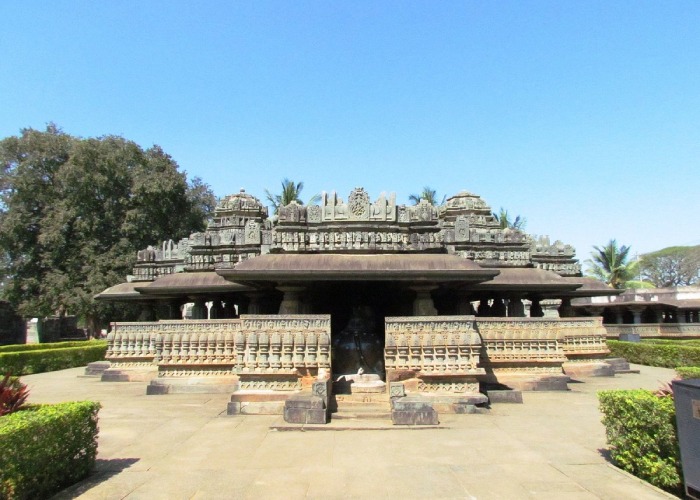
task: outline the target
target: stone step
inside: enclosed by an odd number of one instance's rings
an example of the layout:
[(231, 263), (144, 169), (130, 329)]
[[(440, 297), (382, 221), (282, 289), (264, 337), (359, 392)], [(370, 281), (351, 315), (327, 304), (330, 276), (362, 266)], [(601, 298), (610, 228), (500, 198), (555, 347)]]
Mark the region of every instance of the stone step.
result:
[(352, 401), (343, 401), (338, 403), (337, 410), (332, 414), (332, 418), (340, 419), (353, 418), (377, 418), (382, 419), (391, 418), (391, 409), (388, 401), (382, 402), (374, 402), (368, 403)]

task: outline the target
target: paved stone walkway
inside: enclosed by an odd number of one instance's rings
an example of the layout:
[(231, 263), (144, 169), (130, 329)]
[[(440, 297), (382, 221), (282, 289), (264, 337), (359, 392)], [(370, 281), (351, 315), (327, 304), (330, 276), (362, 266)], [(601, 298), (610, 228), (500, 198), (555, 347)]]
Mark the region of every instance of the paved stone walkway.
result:
[(604, 457), (605, 439), (595, 391), (612, 388), (654, 388), (673, 377), (673, 370), (639, 367), (642, 374), (627, 374), (570, 384), (572, 391), (524, 393), (524, 405), (495, 404), (488, 414), (440, 416), (444, 428), (340, 431), (274, 431), (269, 428), (281, 422), (278, 416), (225, 416), (227, 395), (185, 395), (145, 396), (145, 383), (105, 383), (93, 378), (82, 378), (83, 368), (23, 377), (31, 389), (31, 402), (54, 402), (85, 399), (101, 401), (98, 468), (90, 478), (58, 495), (57, 498), (112, 499), (344, 498), (589, 499), (652, 499), (670, 496), (611, 466)]

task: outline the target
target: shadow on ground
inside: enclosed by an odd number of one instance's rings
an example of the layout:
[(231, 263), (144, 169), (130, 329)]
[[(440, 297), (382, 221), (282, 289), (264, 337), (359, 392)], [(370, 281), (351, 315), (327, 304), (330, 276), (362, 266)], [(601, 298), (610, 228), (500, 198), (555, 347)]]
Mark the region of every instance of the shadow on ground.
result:
[(122, 459), (97, 459), (94, 471), (85, 479), (69, 487), (55, 495), (51, 500), (66, 500), (76, 498), (98, 485), (123, 471), (140, 460), (137, 458), (124, 458)]

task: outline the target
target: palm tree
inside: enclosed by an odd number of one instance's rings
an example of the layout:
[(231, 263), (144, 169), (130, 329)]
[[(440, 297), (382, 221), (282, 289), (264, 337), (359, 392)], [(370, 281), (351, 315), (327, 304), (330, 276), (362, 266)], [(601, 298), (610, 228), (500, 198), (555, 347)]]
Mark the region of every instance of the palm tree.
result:
[(428, 186), (424, 186), (422, 191), (420, 195), (412, 194), (409, 196), (409, 200), (415, 205), (419, 204), (420, 200), (423, 199), (427, 201), (431, 204), (435, 206), (443, 205), (446, 200), (446, 196), (443, 196), (442, 200), (439, 204), (437, 201), (438, 196), (437, 195), (436, 190), (432, 189)]
[(514, 220), (511, 220), (507, 210), (501, 207), (499, 213), (493, 212), (492, 213), (493, 216), (500, 225), (501, 229), (515, 229), (520, 231), (524, 230), (528, 220), (524, 217), (519, 216), (521, 215), (516, 216)]
[(635, 274), (636, 262), (628, 262), (628, 258), (631, 247), (623, 245), (619, 247), (615, 239), (611, 239), (604, 247), (593, 246), (595, 252), (591, 253), (591, 259), (587, 261), (589, 267), (586, 272), (617, 289), (626, 288), (626, 283), (634, 278)]
[[(295, 183), (287, 178), (284, 178), (281, 184), (282, 188), (281, 194), (272, 194), (269, 190), (265, 190), (267, 200), (270, 202), (274, 209), (274, 215), (278, 215), (280, 208), (288, 205), (294, 201), (299, 204), (304, 204), (304, 202), (299, 198), (304, 186), (304, 182)], [(320, 195), (316, 194), (309, 200), (308, 204), (317, 203), (320, 199)]]

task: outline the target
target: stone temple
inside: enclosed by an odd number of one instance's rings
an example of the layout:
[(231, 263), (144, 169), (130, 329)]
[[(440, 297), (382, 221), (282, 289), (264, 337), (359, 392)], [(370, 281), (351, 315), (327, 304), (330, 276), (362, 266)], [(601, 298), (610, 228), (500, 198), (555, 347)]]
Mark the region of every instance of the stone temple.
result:
[[(139, 302), (144, 308), (140, 322), (112, 323), (103, 380), (150, 380), (148, 394), (187, 392), (231, 392), (228, 413), (284, 413), (289, 422), (323, 421), (338, 404), (391, 402), (396, 423), (419, 423), (439, 411), (460, 413), (486, 402), (487, 389), (566, 390), (571, 376), (611, 374), (611, 367), (602, 361), (608, 353), (601, 317), (575, 315), (571, 299), (613, 295), (617, 292), (594, 280), (583, 277), (573, 247), (500, 227), (489, 206), (477, 195), (462, 191), (437, 207), (423, 200), (415, 206), (397, 205), (394, 194), (372, 200), (366, 190), (356, 187), (345, 201), (335, 193), (324, 193), (319, 204), (282, 206), (274, 223), (261, 201), (243, 191), (220, 200), (206, 231), (139, 251), (132, 277), (96, 296), (102, 300)], [(185, 303), (190, 312), (183, 320)]]

